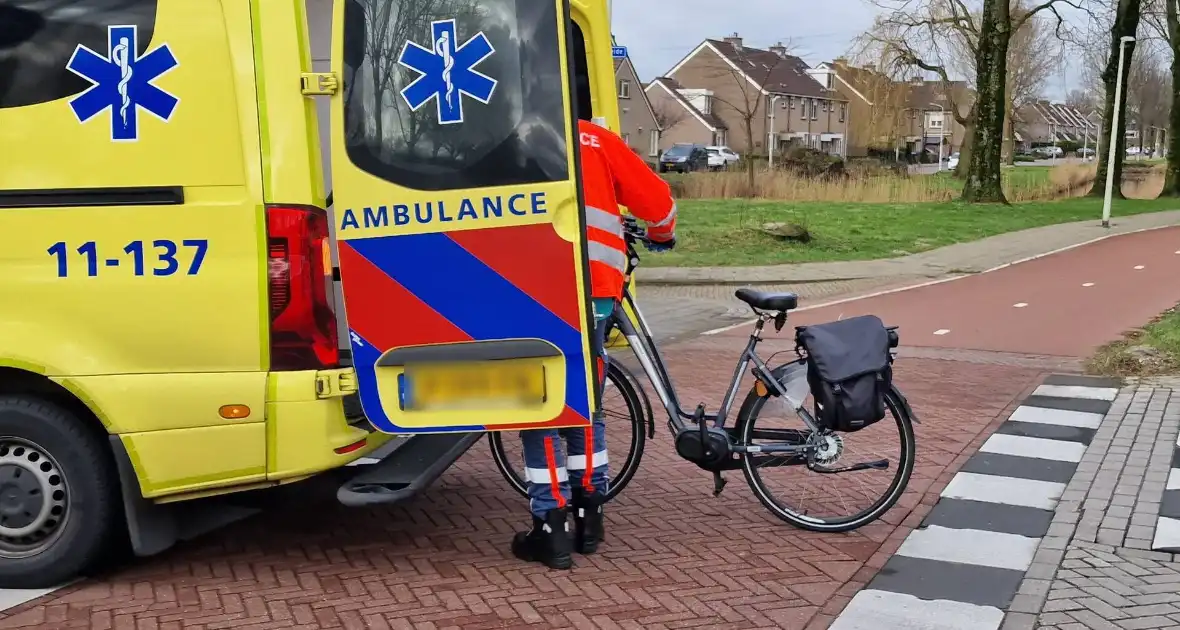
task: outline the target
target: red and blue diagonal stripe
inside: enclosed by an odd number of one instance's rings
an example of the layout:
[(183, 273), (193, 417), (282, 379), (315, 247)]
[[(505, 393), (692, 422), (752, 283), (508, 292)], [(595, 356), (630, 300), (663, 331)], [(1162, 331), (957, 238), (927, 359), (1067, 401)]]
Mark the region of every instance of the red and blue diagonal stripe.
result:
[[(516, 338), (541, 338), (557, 346), (566, 361), (566, 405), (560, 416), (538, 426), (576, 426), (589, 424), (586, 363), (582, 343), (584, 326), (580, 313), (573, 245), (561, 239), (548, 224), (530, 226), (358, 239), (339, 242), (342, 284), (360, 399), (368, 419), (379, 430), (392, 433), (482, 431), (490, 427), (478, 425), (421, 429), (397, 426), (384, 411), (378, 393), (375, 362), (389, 349), (416, 345)], [(520, 425), (496, 425), (495, 429), (524, 428)]]

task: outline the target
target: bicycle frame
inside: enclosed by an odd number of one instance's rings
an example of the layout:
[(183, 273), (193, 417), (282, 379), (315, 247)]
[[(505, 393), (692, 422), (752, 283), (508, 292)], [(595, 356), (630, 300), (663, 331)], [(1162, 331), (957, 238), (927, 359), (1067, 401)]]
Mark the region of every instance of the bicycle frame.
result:
[[(732, 378), (717, 413), (697, 415), (686, 411), (679, 400), (675, 387), (662, 356), (653, 338), (645, 318), (629, 289), (624, 288), (623, 303), (616, 303), (612, 318), (612, 327), (617, 327), (624, 336), (649, 379), (669, 417), (669, 426), (675, 434), (693, 427), (690, 421), (710, 421), (714, 427), (723, 429), (736, 399), (743, 375), (752, 363), (756, 377), (789, 403), (812, 432), (819, 431), (820, 427), (804, 406), (804, 401), (793, 398), (756, 352), (766, 323), (775, 317), (761, 313), (753, 331), (739, 359)], [(795, 444), (783, 445), (764, 444), (753, 448), (762, 453), (802, 452), (806, 448)], [(630, 252), (628, 269), (625, 276), (629, 279), (639, 260), (635, 252)], [(624, 303), (635, 314), (638, 328), (631, 322), (623, 308)], [(733, 451), (746, 452), (746, 446), (734, 444)]]

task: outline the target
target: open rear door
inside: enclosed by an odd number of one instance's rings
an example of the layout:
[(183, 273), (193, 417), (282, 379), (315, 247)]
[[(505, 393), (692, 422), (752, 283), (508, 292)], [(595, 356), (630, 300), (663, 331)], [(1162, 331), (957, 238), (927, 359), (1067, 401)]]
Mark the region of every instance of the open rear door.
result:
[(567, 56), (568, 7), (565, 0), (336, 0), (333, 39), (333, 69), (343, 86), (332, 98), (332, 165), (341, 284), (361, 402), (371, 423), (383, 432), (456, 432), (588, 425), (593, 402), (583, 210), (580, 203)]

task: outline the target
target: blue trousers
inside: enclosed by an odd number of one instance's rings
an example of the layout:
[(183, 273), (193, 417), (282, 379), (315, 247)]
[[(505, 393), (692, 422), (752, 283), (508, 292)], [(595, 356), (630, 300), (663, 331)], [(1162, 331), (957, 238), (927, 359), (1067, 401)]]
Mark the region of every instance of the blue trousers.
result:
[[(520, 432), (524, 452), (525, 470), (531, 512), (542, 519), (549, 510), (567, 507), (571, 498), (571, 483), (588, 491), (608, 492), (609, 467), (605, 428), (605, 418), (600, 399), (597, 410), (593, 415), (591, 427), (583, 428), (525, 430)], [(595, 298), (594, 305), (596, 327), (591, 339), (591, 349), (594, 354), (600, 392), (605, 383), (608, 358), (605, 349), (605, 339), (610, 315), (615, 305), (615, 300)]]

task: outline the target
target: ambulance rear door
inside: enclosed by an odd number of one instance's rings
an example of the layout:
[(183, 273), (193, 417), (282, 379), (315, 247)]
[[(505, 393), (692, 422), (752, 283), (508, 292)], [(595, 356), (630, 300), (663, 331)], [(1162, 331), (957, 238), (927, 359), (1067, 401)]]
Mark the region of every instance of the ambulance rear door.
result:
[(457, 432), (588, 425), (594, 397), (589, 345), (588, 267), (578, 180), (567, 56), (567, 0), (337, 0), (333, 24), (333, 70), (341, 84), (331, 100), (331, 140), (336, 232), (344, 307), (362, 406), (371, 423), (383, 432)]

